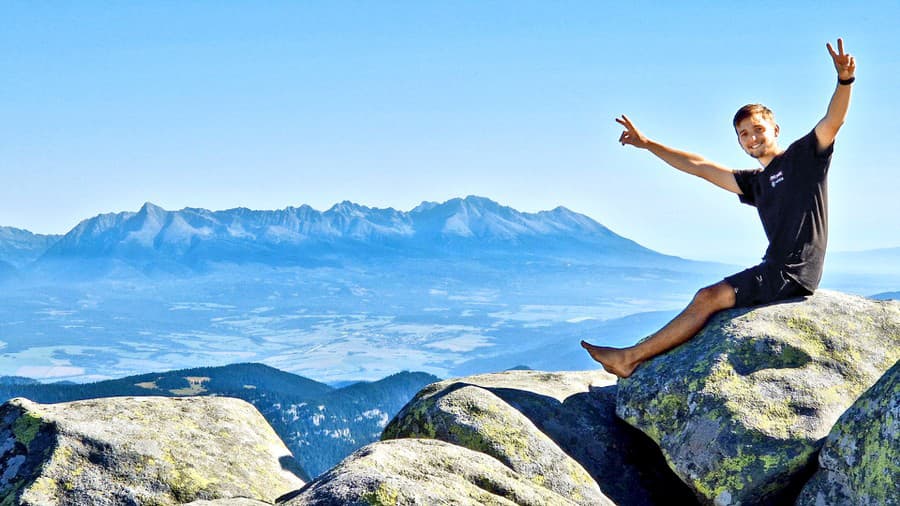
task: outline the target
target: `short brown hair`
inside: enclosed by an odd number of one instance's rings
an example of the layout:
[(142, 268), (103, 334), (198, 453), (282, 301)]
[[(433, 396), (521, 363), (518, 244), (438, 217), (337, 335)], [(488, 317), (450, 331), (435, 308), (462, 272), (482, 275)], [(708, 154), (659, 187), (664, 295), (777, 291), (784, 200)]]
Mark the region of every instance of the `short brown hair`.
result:
[(736, 113), (733, 120), (733, 125), (735, 129), (740, 122), (754, 114), (757, 114), (770, 121), (775, 124), (774, 113), (767, 107), (761, 104), (747, 104), (740, 108)]

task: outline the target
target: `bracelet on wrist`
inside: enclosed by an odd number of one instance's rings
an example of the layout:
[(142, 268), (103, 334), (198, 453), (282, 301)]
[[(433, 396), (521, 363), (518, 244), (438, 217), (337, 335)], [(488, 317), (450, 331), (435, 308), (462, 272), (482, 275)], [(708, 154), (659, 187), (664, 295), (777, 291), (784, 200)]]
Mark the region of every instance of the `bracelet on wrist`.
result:
[(846, 79), (844, 79), (838, 78), (838, 83), (841, 85), (848, 85), (852, 84), (855, 80), (855, 76), (853, 76)]

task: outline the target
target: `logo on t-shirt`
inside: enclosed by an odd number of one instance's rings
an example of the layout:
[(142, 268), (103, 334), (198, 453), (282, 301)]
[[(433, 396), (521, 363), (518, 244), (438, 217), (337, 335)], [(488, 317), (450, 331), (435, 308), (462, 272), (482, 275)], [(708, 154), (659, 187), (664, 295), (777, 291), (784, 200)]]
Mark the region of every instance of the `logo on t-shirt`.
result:
[(770, 177), (770, 181), (771, 185), (773, 188), (778, 184), (783, 181), (784, 181), (783, 171), (780, 171), (775, 174), (771, 176)]

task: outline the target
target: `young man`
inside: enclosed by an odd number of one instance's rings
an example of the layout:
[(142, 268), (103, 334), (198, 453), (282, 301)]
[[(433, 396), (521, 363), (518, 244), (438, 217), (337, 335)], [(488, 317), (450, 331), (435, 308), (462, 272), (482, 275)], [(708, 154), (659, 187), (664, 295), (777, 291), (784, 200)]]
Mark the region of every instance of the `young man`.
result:
[(744, 106), (735, 115), (733, 123), (740, 145), (747, 154), (758, 160), (762, 169), (733, 170), (694, 154), (671, 148), (645, 137), (625, 115), (615, 120), (625, 128), (619, 139), (620, 143), (647, 150), (677, 169), (702, 178), (739, 196), (741, 202), (757, 207), (769, 244), (762, 263), (700, 290), (685, 310), (659, 331), (637, 345), (623, 349), (595, 346), (582, 340), (581, 345), (608, 371), (622, 378), (629, 377), (638, 365), (691, 339), (706, 323), (713, 314), (721, 310), (769, 303), (793, 297), (812, 294), (820, 282), (827, 240), (827, 175), (835, 138), (847, 115), (855, 72), (855, 59), (848, 53), (844, 54), (843, 41), (839, 37), (837, 53), (830, 44), (826, 44), (838, 75), (838, 83), (825, 115), (810, 133), (783, 150), (778, 146), (779, 128), (770, 109), (758, 104)]

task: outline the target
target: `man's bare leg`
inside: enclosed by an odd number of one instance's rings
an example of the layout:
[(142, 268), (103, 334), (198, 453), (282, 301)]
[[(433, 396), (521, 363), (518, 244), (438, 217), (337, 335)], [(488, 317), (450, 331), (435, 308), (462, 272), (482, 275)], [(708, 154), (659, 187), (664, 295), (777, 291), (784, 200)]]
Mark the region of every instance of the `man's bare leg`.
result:
[(595, 346), (582, 340), (581, 345), (588, 351), (594, 360), (601, 363), (607, 371), (622, 378), (630, 376), (636, 367), (645, 361), (680, 345), (689, 340), (700, 331), (712, 315), (721, 310), (735, 307), (735, 295), (733, 287), (724, 280), (714, 285), (701, 289), (682, 313), (649, 338), (633, 346), (626, 348), (615, 348)]

